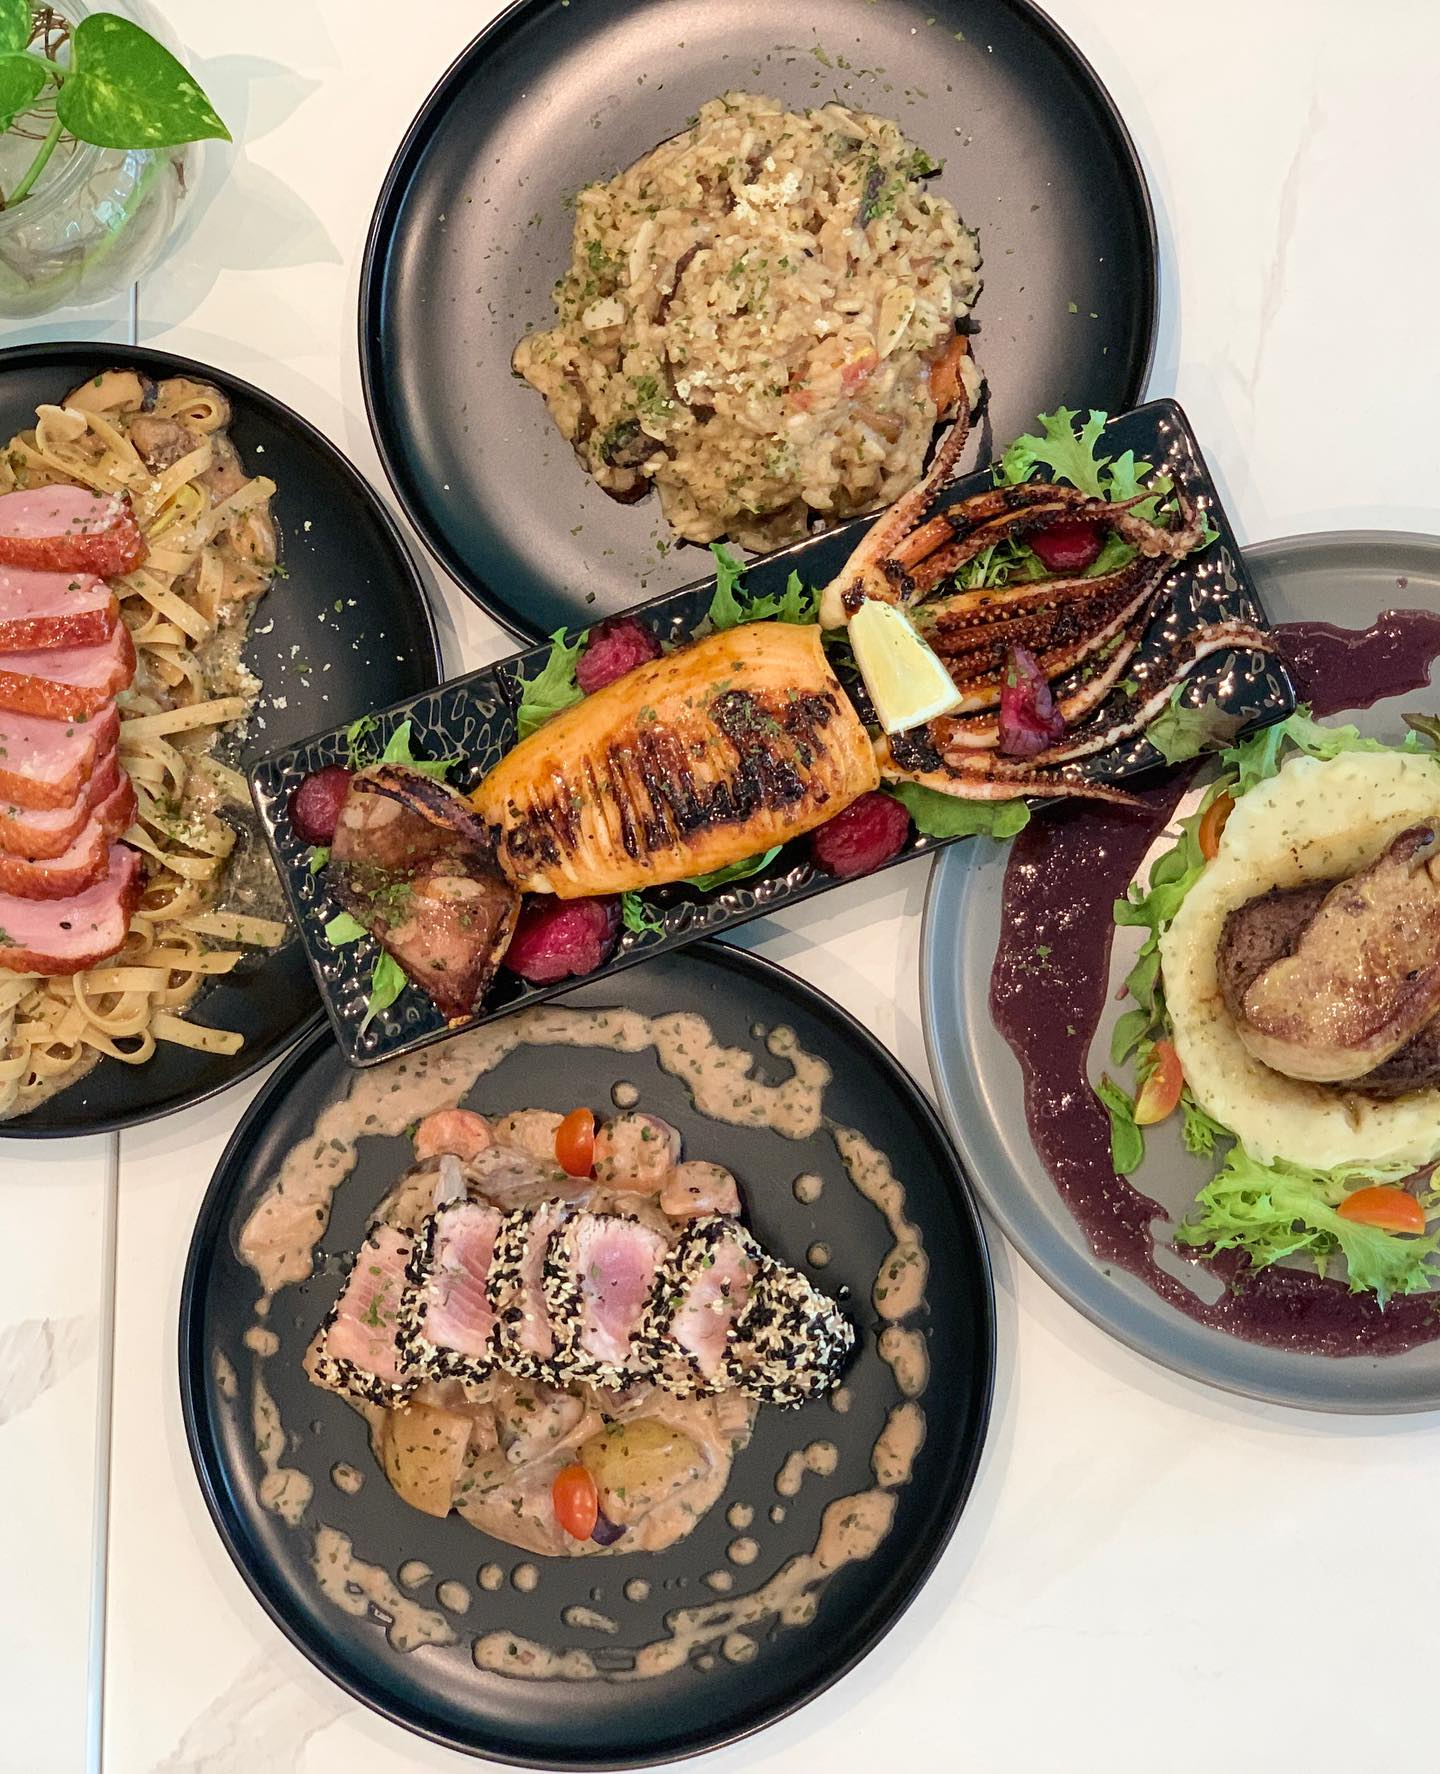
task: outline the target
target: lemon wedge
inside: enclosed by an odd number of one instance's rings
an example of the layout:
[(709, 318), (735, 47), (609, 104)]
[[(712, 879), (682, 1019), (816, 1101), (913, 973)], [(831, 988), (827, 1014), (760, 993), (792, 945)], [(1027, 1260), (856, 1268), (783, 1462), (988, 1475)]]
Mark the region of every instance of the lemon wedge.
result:
[(850, 619), (848, 633), (858, 665), (884, 733), (895, 734), (954, 710), (963, 700), (942, 661), (899, 608), (875, 599), (867, 599)]

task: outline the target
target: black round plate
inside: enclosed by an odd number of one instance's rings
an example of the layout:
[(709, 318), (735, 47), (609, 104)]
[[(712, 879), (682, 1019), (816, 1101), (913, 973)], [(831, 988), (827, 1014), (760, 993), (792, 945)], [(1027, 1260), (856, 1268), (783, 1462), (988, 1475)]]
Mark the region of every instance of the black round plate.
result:
[(892, 117), (946, 167), (936, 185), (979, 232), (985, 262), (976, 351), (991, 383), (990, 418), (970, 447), (980, 461), (1060, 403), (1119, 412), (1138, 403), (1150, 361), (1156, 314), (1156, 239), (1148, 194), (1134, 147), (1109, 96), (1073, 44), (1027, 0), (832, 0), (806, 22), (762, 0), (520, 0), (475, 40), (444, 77), (413, 123), (386, 178), (367, 243), (360, 293), (360, 350), (366, 400), (382, 459), (410, 519), (469, 595), (517, 633), (535, 638), (563, 624), (583, 623), (704, 575), (709, 556), (688, 546), (662, 552), (670, 537), (653, 498), (627, 509), (589, 483), (533, 390), (511, 376), (510, 353), (524, 329), (552, 324), (551, 286), (568, 263), (573, 216), (566, 202), (582, 184), (611, 174), (677, 131), (705, 100), (731, 88), (766, 92), (797, 108), (839, 100)]
[[(225, 372), (170, 353), (88, 341), (0, 349), (0, 443), (33, 424), (37, 403), (58, 401), (77, 384), (109, 367), (134, 368), (154, 378), (185, 374), (214, 383), (233, 405), (232, 435), (248, 471), (273, 477), (283, 574), (258, 608), (243, 659), (265, 684), (262, 700), (250, 723), (242, 765), (276, 747), (434, 686), (440, 679), (440, 653), (421, 581), (398, 530), (379, 498), (331, 442), (282, 402)], [(104, 1059), (82, 1080), (16, 1120), (0, 1122), (2, 1137), (65, 1136), (108, 1131), (145, 1122), (194, 1104), (252, 1072), (284, 1050), (322, 1015), (302, 943), (296, 938), (270, 954), (257, 954), (204, 992), (192, 1020), (241, 1031), (246, 1042), (234, 1056), (209, 1055), (166, 1043), (142, 1066)]]
[[(606, 1106), (617, 1079), (638, 1084), (642, 1103), (683, 1130), (689, 1151), (730, 1164), (743, 1182), (750, 1221), (769, 1250), (799, 1266), (817, 1238), (834, 1253), (816, 1279), (832, 1293), (844, 1287), (863, 1345), (846, 1378), (854, 1403), (843, 1416), (821, 1401), (792, 1412), (762, 1408), (752, 1442), (737, 1458), (728, 1495), (670, 1552), (597, 1561), (542, 1560), (534, 1593), (478, 1591), (475, 1569), (492, 1558), (509, 1567), (525, 1557), (451, 1516), (438, 1522), (402, 1504), (376, 1469), (359, 1416), (305, 1379), (300, 1359), (339, 1284), (335, 1269), (278, 1295), (267, 1321), (282, 1341), (264, 1374), (290, 1436), (286, 1463), (309, 1473), (316, 1495), (298, 1529), (262, 1509), (247, 1399), (252, 1358), (242, 1344), (257, 1294), (256, 1277), (235, 1256), (235, 1234), (280, 1161), (352, 1078), (329, 1039), (318, 1036), (291, 1055), (243, 1120), (219, 1165), (196, 1223), (181, 1300), (180, 1375), (189, 1443), (208, 1505), (228, 1549), (257, 1598), (296, 1645), (348, 1692), (397, 1723), (464, 1751), (550, 1768), (630, 1766), (698, 1752), (749, 1733), (811, 1699), (869, 1651), (918, 1591), (947, 1541), (970, 1489), (987, 1426), (994, 1365), (993, 1291), (983, 1235), (955, 1154), (928, 1103), (892, 1057), (844, 1011), (774, 966), (723, 945), (706, 944), (631, 973), (575, 992), (572, 1004), (700, 1012), (725, 1043), (751, 1050), (770, 1079), (789, 1075), (751, 1030), (785, 1024), (833, 1067), (826, 1118), (861, 1129), (890, 1156), (930, 1259), (925, 1331), (934, 1377), (921, 1399), (927, 1434), (910, 1482), (898, 1491), (895, 1523), (875, 1554), (832, 1577), (811, 1626), (770, 1630), (750, 1664), (689, 1665), (649, 1681), (525, 1681), (477, 1671), (468, 1647), (475, 1634), (505, 1627), (544, 1643), (581, 1642), (610, 1649), (657, 1638), (668, 1610), (715, 1599), (702, 1577), (726, 1564), (726, 1509), (737, 1499), (754, 1504), (759, 1561), (737, 1574), (736, 1595), (766, 1580), (787, 1558), (813, 1547), (824, 1504), (870, 1484), (870, 1446), (899, 1390), (878, 1353), (870, 1286), (891, 1243), (883, 1218), (849, 1185), (827, 1132), (794, 1143), (766, 1130), (729, 1128), (697, 1114), (684, 1087), (645, 1055), (522, 1046), (477, 1085), (469, 1100), (490, 1113), (521, 1106)], [(390, 1569), (412, 1556), (475, 1592), (456, 1645), (397, 1654), (373, 1620), (344, 1613), (321, 1596), (309, 1565), (312, 1529), (321, 1520), (353, 1538), (357, 1555)], [(323, 1251), (353, 1251), (375, 1206), (410, 1159), (405, 1139), (374, 1138), (338, 1195)], [(809, 1481), (778, 1527), (768, 1517), (776, 1471), (789, 1451), (819, 1437), (838, 1444), (838, 1471)], [(560, 1624), (562, 1608), (593, 1603), (621, 1623), (615, 1639)], [(802, 1170), (821, 1173), (827, 1184), (815, 1205), (801, 1206), (789, 1185)], [(341, 1494), (328, 1474), (343, 1459), (367, 1475), (357, 1495)], [(227, 1400), (215, 1374), (222, 1353), (240, 1376), (239, 1399)], [(647, 1602), (624, 1600), (622, 1584), (639, 1575), (652, 1584)], [(434, 1581), (417, 1593), (433, 1607)]]

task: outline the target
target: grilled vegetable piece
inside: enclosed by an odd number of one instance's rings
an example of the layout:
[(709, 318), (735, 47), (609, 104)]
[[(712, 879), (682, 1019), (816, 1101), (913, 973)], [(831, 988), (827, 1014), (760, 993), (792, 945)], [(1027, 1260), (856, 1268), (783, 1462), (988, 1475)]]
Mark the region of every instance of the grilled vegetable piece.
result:
[(414, 1402), (388, 1411), (380, 1443), (386, 1476), (400, 1496), (414, 1508), (441, 1519), (449, 1513), (458, 1481), (462, 1474), (472, 1426), (470, 1417), (463, 1413)]
[(770, 621), (736, 626), (644, 665), (556, 716), (507, 755), (473, 793), (474, 808), (500, 831), (499, 864), (519, 888), (570, 898), (621, 892), (680, 880), (728, 866), (814, 828), (879, 783), (878, 768), (865, 728), (825, 658), (818, 628)]
[(342, 808), (331, 851), (330, 878), (337, 898), (450, 1018), (466, 1017), (475, 1010), (506, 948), (519, 907), (519, 896), (496, 867), (493, 837), (460, 795), (417, 772), (384, 763), (355, 774)]

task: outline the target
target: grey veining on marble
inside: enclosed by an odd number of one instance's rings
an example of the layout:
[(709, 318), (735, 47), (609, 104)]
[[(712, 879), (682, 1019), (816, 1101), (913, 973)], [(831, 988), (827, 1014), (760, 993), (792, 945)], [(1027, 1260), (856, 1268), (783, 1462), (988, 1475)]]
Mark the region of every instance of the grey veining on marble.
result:
[(280, 1674), (272, 1658), (262, 1654), (249, 1661), (231, 1683), (188, 1725), (175, 1749), (159, 1764), (155, 1774), (273, 1774), (292, 1774), (301, 1767), (305, 1746), (313, 1736), (340, 1717), (350, 1704), (338, 1688), (318, 1682), (303, 1689)]
[(0, 1328), (0, 1428), (18, 1417), (92, 1353), (96, 1345), (98, 1320), (95, 1314), (86, 1314), (55, 1318), (29, 1318)]

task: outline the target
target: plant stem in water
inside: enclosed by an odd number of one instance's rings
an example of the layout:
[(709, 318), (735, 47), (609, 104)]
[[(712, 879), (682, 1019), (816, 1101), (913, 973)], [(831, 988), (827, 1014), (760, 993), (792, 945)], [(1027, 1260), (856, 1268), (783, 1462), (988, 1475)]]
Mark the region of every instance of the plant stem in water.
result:
[(13, 207), (30, 192), (54, 152), (62, 133), (62, 126), (58, 113), (49, 128), (34, 159), (8, 198), (6, 207)]

